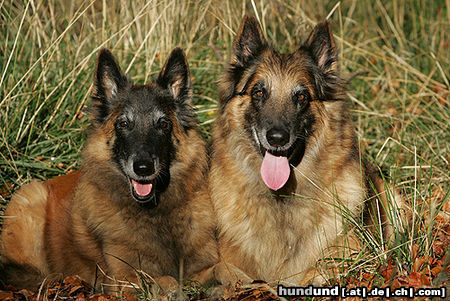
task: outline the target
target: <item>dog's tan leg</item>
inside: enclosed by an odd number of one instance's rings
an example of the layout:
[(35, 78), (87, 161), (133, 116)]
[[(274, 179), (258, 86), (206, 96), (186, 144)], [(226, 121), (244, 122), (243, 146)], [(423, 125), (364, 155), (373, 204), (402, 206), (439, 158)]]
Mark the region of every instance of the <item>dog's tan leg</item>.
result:
[(3, 228), (1, 239), (1, 246), (2, 262), (5, 266), (6, 280), (11, 284), (24, 288), (36, 288), (40, 281), (48, 271), (47, 265), (45, 260), (43, 235), (44, 231), (47, 199), (48, 192), (43, 182), (34, 181), (24, 186), (14, 194), (8, 207), (5, 213)]

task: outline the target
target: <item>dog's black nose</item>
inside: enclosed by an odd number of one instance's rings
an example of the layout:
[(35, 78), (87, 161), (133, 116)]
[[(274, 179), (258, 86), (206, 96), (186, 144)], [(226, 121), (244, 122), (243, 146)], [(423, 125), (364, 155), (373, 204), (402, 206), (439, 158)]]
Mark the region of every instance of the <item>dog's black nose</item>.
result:
[(135, 173), (139, 176), (149, 176), (153, 174), (155, 170), (154, 171), (154, 166), (153, 161), (147, 160), (138, 160), (140, 161), (135, 161), (133, 164), (133, 169)]
[(290, 137), (288, 132), (282, 129), (278, 128), (273, 128), (266, 132), (266, 137), (269, 144), (274, 147), (281, 147), (285, 145), (289, 142)]

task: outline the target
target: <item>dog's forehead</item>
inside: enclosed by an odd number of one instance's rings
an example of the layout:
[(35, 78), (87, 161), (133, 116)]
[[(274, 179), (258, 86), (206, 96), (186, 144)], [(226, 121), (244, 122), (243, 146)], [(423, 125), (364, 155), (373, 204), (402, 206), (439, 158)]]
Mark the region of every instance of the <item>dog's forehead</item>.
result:
[(272, 55), (268, 55), (263, 57), (256, 73), (257, 74), (256, 79), (263, 80), (270, 89), (279, 91), (281, 89), (287, 92), (298, 90), (299, 86), (308, 87), (312, 86), (313, 83), (308, 66), (310, 65), (307, 57), (301, 53), (281, 54), (275, 51), (273, 51)]
[(164, 91), (155, 85), (148, 85), (144, 86), (135, 86), (130, 89), (126, 95), (124, 110), (126, 111), (130, 111), (134, 114), (168, 114), (171, 108), (170, 104), (169, 95)]

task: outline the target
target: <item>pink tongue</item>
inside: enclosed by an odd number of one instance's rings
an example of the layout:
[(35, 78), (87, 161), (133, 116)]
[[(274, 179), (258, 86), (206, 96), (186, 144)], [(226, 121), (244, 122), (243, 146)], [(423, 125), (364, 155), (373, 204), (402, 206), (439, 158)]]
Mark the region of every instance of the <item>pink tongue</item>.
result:
[(151, 192), (152, 188), (152, 184), (151, 183), (145, 184), (140, 183), (132, 179), (132, 185), (135, 191), (138, 196), (143, 197), (147, 196)]
[(290, 174), (290, 170), (289, 163), (287, 157), (275, 156), (266, 151), (260, 170), (262, 178), (264, 182), (269, 188), (273, 190), (277, 190), (284, 186), (288, 179)]

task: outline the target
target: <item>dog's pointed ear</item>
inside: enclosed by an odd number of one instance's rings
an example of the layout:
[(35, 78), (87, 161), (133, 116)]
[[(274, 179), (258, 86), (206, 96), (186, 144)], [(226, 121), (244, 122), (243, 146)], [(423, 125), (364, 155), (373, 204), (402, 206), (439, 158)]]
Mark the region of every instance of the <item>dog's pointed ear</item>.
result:
[(195, 119), (191, 105), (192, 93), (191, 83), (189, 67), (187, 61), (186, 56), (182, 48), (176, 47), (171, 53), (160, 73), (156, 81), (159, 86), (169, 91), (174, 100), (176, 117), (185, 130), (194, 126), (195, 124)]
[(97, 60), (97, 63), (94, 78), (94, 84), (92, 96), (93, 100), (93, 106), (92, 110), (94, 115), (94, 121), (103, 122), (109, 114), (109, 110), (111, 103), (115, 98), (119, 91), (132, 84), (130, 81), (121, 70), (113, 54), (108, 49), (104, 48), (100, 50)]
[(325, 20), (315, 26), (305, 43), (299, 48), (302, 50), (306, 50), (311, 56), (315, 64), (320, 72), (313, 72), (313, 76), (315, 80), (319, 99), (326, 100), (339, 99), (343, 98), (343, 92), (345, 88), (345, 82), (340, 77), (338, 63), (338, 51), (333, 36), (330, 23), (326, 20)]
[(231, 61), (232, 64), (237, 64), (242, 66), (246, 66), (251, 60), (260, 54), (267, 44), (262, 32), (261, 28), (258, 22), (254, 17), (246, 15), (243, 19), (236, 37), (233, 44), (233, 51)]
[(332, 31), (330, 22), (324, 20), (316, 25), (309, 36), (304, 45), (307, 49), (308, 48), (312, 56), (320, 70), (325, 73), (334, 72), (338, 72), (338, 63), (337, 65), (338, 53)]
[(100, 50), (98, 57), (94, 80), (94, 95), (99, 98), (108, 101), (117, 95), (118, 91), (124, 88), (130, 83), (128, 79), (121, 70), (115, 58), (111, 52), (108, 49), (104, 48)]
[(173, 49), (158, 77), (157, 82), (163, 89), (168, 89), (173, 98), (177, 101), (183, 101), (190, 100), (192, 92), (191, 91), (191, 84), (190, 73), (186, 57), (184, 52), (182, 48), (178, 47)]

